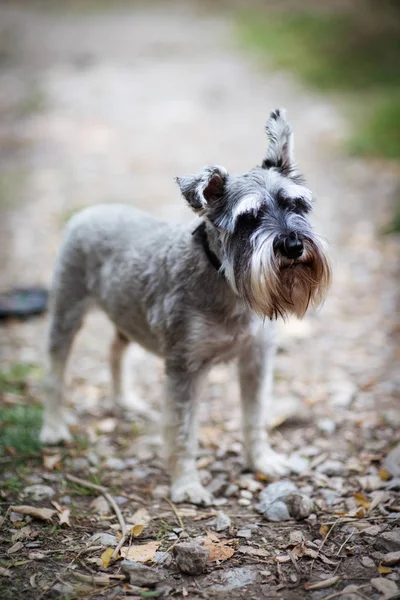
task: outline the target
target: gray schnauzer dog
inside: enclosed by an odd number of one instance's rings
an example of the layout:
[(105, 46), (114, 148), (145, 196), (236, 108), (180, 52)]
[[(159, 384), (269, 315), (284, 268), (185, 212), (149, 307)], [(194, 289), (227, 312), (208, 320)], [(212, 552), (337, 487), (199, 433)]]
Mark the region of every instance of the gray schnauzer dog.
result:
[(45, 410), (41, 441), (50, 444), (71, 440), (63, 407), (63, 384), (65, 367), (72, 343), (91, 301), (102, 308), (114, 324), (116, 331), (110, 358), (113, 392), (116, 404), (121, 400), (121, 361), (127, 345), (132, 342), (165, 359), (166, 379), (164, 418), (165, 449), (172, 480), (171, 497), (174, 502), (188, 501), (197, 504), (210, 504), (211, 494), (202, 486), (196, 468), (197, 437), (196, 432), (196, 397), (205, 374), (217, 363), (237, 358), (243, 413), (244, 448), (248, 467), (272, 477), (282, 476), (290, 470), (288, 460), (273, 451), (269, 444), (265, 424), (265, 416), (271, 401), (276, 318), (294, 314), (302, 318), (310, 304), (317, 305), (323, 300), (330, 282), (330, 268), (321, 240), (312, 230), (308, 217), (312, 207), (312, 195), (294, 165), (292, 131), (281, 110), (274, 110), (265, 126), (270, 144), (261, 166), (239, 175), (231, 175), (221, 166), (206, 167), (199, 174), (176, 178), (185, 200), (202, 220), (193, 227), (172, 225), (155, 219), (129, 206), (99, 205), (84, 210), (70, 219), (55, 267), (49, 339), (50, 368), (45, 387)]

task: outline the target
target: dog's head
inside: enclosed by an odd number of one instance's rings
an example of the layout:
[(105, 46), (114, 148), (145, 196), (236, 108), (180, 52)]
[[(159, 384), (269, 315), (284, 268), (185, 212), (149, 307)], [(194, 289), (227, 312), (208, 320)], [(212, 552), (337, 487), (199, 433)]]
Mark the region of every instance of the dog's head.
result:
[(216, 232), (219, 244), (218, 253), (226, 279), (237, 294), (246, 300), (254, 311), (269, 318), (284, 317), (291, 312), (302, 318), (310, 303), (317, 306), (323, 299), (330, 284), (330, 267), (321, 239), (313, 232), (308, 218), (312, 208), (312, 195), (295, 166), (293, 155), (293, 137), (291, 127), (284, 117), (284, 111), (276, 110), (271, 113), (266, 126), (269, 143), (267, 153), (261, 166), (241, 175), (231, 175), (221, 166), (206, 167), (200, 174), (177, 178), (182, 193), (191, 207), (209, 223)]

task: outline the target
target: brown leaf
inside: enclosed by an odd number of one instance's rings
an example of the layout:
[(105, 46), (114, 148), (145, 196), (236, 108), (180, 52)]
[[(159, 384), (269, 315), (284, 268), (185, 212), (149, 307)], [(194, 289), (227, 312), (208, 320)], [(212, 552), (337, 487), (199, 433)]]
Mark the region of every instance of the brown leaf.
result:
[(269, 555), (269, 554), (265, 549), (261, 548), (256, 548), (249, 546), (239, 546), (238, 551), (239, 552), (243, 554), (248, 554), (246, 555), (261, 557), (261, 558), (270, 556)]
[(387, 481), (391, 479), (392, 477), (391, 473), (387, 470), (386, 469), (381, 467), (378, 470), (379, 477), (384, 481)]
[(15, 542), (27, 539), (29, 539), (32, 533), (32, 530), (30, 526), (24, 526), (19, 530), (12, 535), (12, 541)]
[(24, 547), (23, 543), (19, 541), (12, 545), (7, 551), (8, 554), (12, 554), (17, 552), (20, 550)]
[(103, 568), (107, 568), (109, 566), (114, 550), (113, 548), (109, 547), (102, 553), (101, 558)]
[(61, 454), (56, 453), (58, 454), (44, 454), (43, 457), (43, 465), (45, 469), (51, 471), (60, 466), (61, 460)]
[(71, 526), (69, 519), (70, 515), (70, 509), (66, 508), (63, 508), (58, 514), (60, 525), (64, 525)]
[(204, 546), (210, 550), (210, 554), (207, 562), (223, 561), (228, 559), (232, 557), (235, 551), (235, 549), (226, 545), (232, 542), (232, 540), (226, 540), (220, 541), (217, 535), (210, 531), (206, 531), (207, 536), (204, 541)]
[(129, 547), (122, 548), (120, 552), (123, 558), (130, 559), (143, 563), (150, 561), (153, 559), (157, 550), (160, 545), (160, 542), (154, 541), (141, 545), (137, 545)]
[(354, 498), (356, 502), (357, 506), (360, 506), (367, 510), (368, 510), (369, 506), (370, 506), (370, 502), (367, 497), (364, 494), (357, 492), (355, 493), (354, 494)]
[(378, 572), (383, 575), (386, 575), (392, 573), (392, 569), (386, 566), (382, 566), (381, 563), (377, 568)]
[(27, 515), (43, 520), (51, 520), (54, 515), (55, 515), (57, 511), (52, 509), (44, 508), (39, 508), (31, 506), (25, 505), (18, 506), (11, 506), (10, 509), (15, 512), (20, 514)]

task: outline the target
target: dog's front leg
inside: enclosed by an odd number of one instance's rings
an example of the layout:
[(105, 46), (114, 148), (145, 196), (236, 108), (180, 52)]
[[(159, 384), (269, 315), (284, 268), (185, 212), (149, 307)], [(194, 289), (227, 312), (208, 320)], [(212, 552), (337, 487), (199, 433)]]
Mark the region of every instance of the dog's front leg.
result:
[(243, 419), (244, 447), (248, 465), (252, 470), (272, 477), (283, 476), (290, 471), (289, 462), (285, 457), (275, 452), (270, 446), (266, 429), (266, 415), (271, 405), (272, 397), (273, 371), (273, 364), (276, 351), (276, 339), (275, 324), (267, 323), (265, 327), (260, 327), (258, 334), (254, 337), (250, 348), (246, 346), (239, 357), (239, 373)]
[(171, 492), (172, 502), (189, 502), (199, 505), (209, 505), (212, 501), (212, 495), (202, 485), (196, 467), (197, 441), (196, 412), (196, 397), (200, 376), (178, 370), (167, 369), (166, 407), (164, 421), (164, 436), (167, 453), (168, 465), (172, 477)]

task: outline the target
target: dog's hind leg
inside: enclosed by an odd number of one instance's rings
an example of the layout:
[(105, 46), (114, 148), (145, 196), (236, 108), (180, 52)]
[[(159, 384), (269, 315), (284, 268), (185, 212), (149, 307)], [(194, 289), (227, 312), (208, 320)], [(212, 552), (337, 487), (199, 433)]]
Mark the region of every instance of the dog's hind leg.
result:
[(48, 371), (44, 386), (44, 413), (43, 424), (40, 435), (41, 442), (45, 444), (55, 444), (70, 441), (71, 437), (68, 426), (68, 417), (65, 409), (64, 386), (64, 375), (68, 358), (74, 338), (81, 326), (87, 305), (86, 290), (83, 271), (73, 259), (70, 253), (65, 261), (61, 254), (56, 270), (54, 279), (48, 339), (48, 356), (49, 360)]
[(250, 468), (255, 471), (272, 477), (285, 475), (290, 471), (289, 462), (285, 457), (275, 452), (270, 446), (266, 429), (266, 416), (272, 402), (273, 364), (276, 350), (275, 333), (275, 324), (267, 323), (265, 327), (261, 326), (259, 332), (254, 338), (250, 348), (246, 346), (239, 358), (239, 373), (243, 419), (244, 447), (247, 461)]

